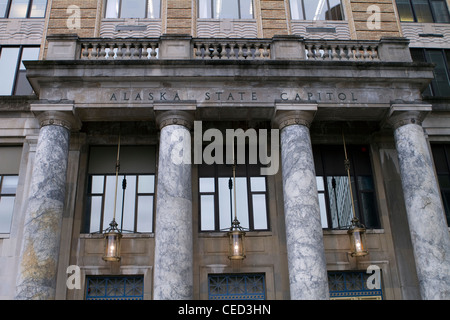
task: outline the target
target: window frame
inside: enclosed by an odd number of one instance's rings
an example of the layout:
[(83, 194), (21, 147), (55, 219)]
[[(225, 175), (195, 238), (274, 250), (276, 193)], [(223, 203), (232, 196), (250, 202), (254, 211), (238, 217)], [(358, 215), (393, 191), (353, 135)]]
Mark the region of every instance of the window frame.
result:
[[(437, 180), (444, 211), (444, 213), (448, 227), (450, 228), (450, 187), (446, 187), (442, 186), (440, 177), (445, 176), (450, 179), (450, 144), (446, 143), (431, 143), (431, 151), (433, 159), (433, 163), (435, 170), (436, 176), (436, 180)], [(437, 153), (442, 151), (441, 155), (445, 158), (445, 164), (446, 168), (444, 168), (437, 163), (438, 154)], [(444, 194), (449, 194), (449, 197), (444, 196)]]
[[(86, 276), (85, 283), (85, 300), (144, 300), (144, 275), (137, 274), (135, 275), (90, 275)], [(124, 295), (108, 295), (108, 284), (110, 284), (114, 281), (123, 281), (123, 291)], [(137, 295), (127, 295), (127, 282), (135, 281), (137, 280), (139, 281), (141, 294)], [(95, 281), (104, 281), (104, 287), (100, 287), (104, 290), (104, 296), (96, 295), (90, 296), (91, 292), (91, 285), (95, 285)], [(100, 289), (99, 286), (95, 288)], [(133, 287), (133, 284), (130, 286)], [(112, 287), (114, 288), (114, 284)]]
[[(398, 10), (398, 5), (396, 1), (397, 10), (399, 11), (399, 18), (400, 22), (407, 23), (450, 23), (450, 16), (449, 8), (445, 0), (424, 0), (422, 1), (426, 1), (431, 14), (432, 20), (434, 21), (430, 22), (419, 22), (418, 19), (415, 7), (412, 2), (412, 0), (404, 0), (407, 1), (412, 15), (413, 21), (402, 21), (402, 17), (400, 15), (400, 10)], [(447, 16), (449, 19), (449, 21), (445, 22), (436, 22), (436, 13), (434, 12), (434, 8), (431, 4), (432, 1), (439, 1), (443, 3), (447, 10)]]
[(8, 0), (5, 10), (4, 14), (0, 19), (42, 19), (46, 17), (46, 13), (48, 5), (48, 0), (46, 2), (45, 10), (44, 11), (44, 15), (39, 17), (31, 17), (32, 8), (33, 2), (36, 0), (28, 0), (27, 11), (26, 16), (24, 17), (10, 17), (10, 12), (12, 5), (13, 0)]
[[(220, 227), (219, 193), (219, 178), (231, 178), (232, 166), (225, 164), (213, 164), (209, 165), (201, 164), (198, 167), (198, 213), (199, 211), (198, 228), (199, 232), (224, 232), (228, 231)], [(262, 166), (258, 164), (248, 164), (247, 160), (245, 164), (239, 164), (236, 166), (246, 173), (243, 176), (237, 169), (236, 178), (246, 178), (247, 192), (248, 216), (248, 232), (271, 231), (270, 220), (268, 183), (267, 176), (254, 174), (255, 170), (258, 169)], [(214, 230), (202, 230), (202, 213), (201, 196), (214, 196)], [(255, 225), (253, 199), (253, 195), (260, 195), (265, 194), (266, 217), (267, 229), (255, 229)], [(214, 178), (214, 192), (200, 192), (200, 178)], [(251, 191), (251, 178), (255, 177), (265, 178), (265, 191)], [(214, 176), (209, 175), (205, 175), (202, 169), (207, 166), (214, 166)], [(230, 176), (223, 175), (220, 169), (219, 166), (230, 170)], [(246, 169), (242, 170), (242, 167)]]
[[(449, 59), (450, 55), (450, 49), (434, 48), (410, 48), (412, 54), (414, 52), (420, 53), (420, 60), (412, 60), (415, 61), (428, 62), (428, 56), (427, 52), (431, 51), (440, 52), (443, 58), (444, 66), (446, 73), (450, 93), (450, 63)], [(437, 95), (436, 92), (437, 91), (436, 77), (434, 77), (430, 83), (427, 89), (424, 90), (423, 94), (424, 96), (441, 97), (450, 97), (450, 94), (442, 96), (443, 95)], [(414, 57), (419, 57), (416, 53), (411, 55)], [(435, 71), (433, 68), (433, 74), (435, 75)]]
[[(371, 155), (369, 145), (346, 145), (349, 160), (350, 162), (350, 176), (355, 208), (355, 213), (360, 222), (365, 225), (368, 229), (381, 229), (381, 223), (378, 205), (378, 200), (375, 182), (375, 178), (372, 167)], [(345, 176), (347, 180), (347, 173), (340, 175), (329, 175), (325, 167), (324, 160), (326, 156), (324, 153), (324, 149), (331, 148), (338, 150), (338, 148), (342, 148), (342, 153), (344, 153), (343, 146), (333, 145), (314, 145), (313, 147), (315, 158), (320, 156), (320, 161), (315, 161), (316, 171), (316, 178), (322, 178), (323, 180), (324, 190), (318, 190), (318, 194), (325, 194), (325, 205), (327, 221), (327, 227), (322, 227), (326, 230), (339, 230), (348, 229), (349, 225), (340, 225), (337, 227), (333, 227), (333, 219), (332, 215), (334, 214), (331, 209), (329, 196), (333, 192), (329, 190), (327, 179), (328, 177), (337, 176)], [(360, 173), (357, 169), (355, 150), (361, 148), (366, 148), (366, 153), (368, 151), (369, 163), (373, 185), (373, 189), (361, 189), (358, 177), (365, 177), (370, 175)], [(365, 214), (362, 210), (362, 195), (366, 193), (371, 193), (374, 201), (374, 217), (370, 220), (375, 220), (375, 226), (367, 226), (365, 219)], [(342, 159), (342, 167), (344, 171), (344, 156)], [(351, 216), (353, 216), (353, 212), (351, 212)]]
[[(119, 172), (119, 177), (117, 189), (117, 198), (121, 197), (120, 193), (123, 192), (122, 183), (123, 177), (132, 176), (136, 176), (136, 185), (134, 197), (133, 229), (134, 230), (123, 230), (123, 232), (132, 233), (154, 233), (155, 227), (155, 213), (156, 203), (155, 199), (156, 195), (156, 173), (132, 173), (120, 174)], [(108, 174), (101, 174), (96, 173), (92, 174), (88, 174), (87, 179), (86, 200), (85, 217), (86, 221), (83, 227), (85, 229), (83, 233), (94, 233), (101, 232), (108, 227), (104, 225), (106, 192), (107, 177), (115, 177), (115, 174), (110, 173)], [(142, 196), (153, 196), (153, 202), (151, 215), (152, 225), (151, 231), (138, 231), (138, 213), (139, 197)], [(92, 214), (90, 206), (92, 202), (90, 199), (95, 196), (100, 197), (101, 195), (101, 208), (99, 226), (99, 231), (90, 231), (91, 219), (91, 214)], [(154, 180), (153, 193), (140, 193), (138, 189), (139, 185), (139, 176), (153, 176)], [(103, 185), (101, 193), (92, 193), (92, 176), (103, 177)], [(116, 220), (119, 224), (119, 229), (122, 231), (123, 223), (121, 218), (116, 217)], [(128, 178), (127, 181), (127, 187), (128, 185)], [(122, 177), (122, 180), (119, 178)]]
[[(214, 15), (215, 1), (217, 0), (204, 0), (209, 2), (210, 4), (210, 11), (208, 17), (200, 17), (200, 6), (199, 4), (200, 0), (197, 0), (197, 17), (200, 19), (207, 19), (220, 20), (225, 18), (215, 18)], [(237, 0), (238, 6), (238, 17), (234, 18), (227, 18), (225, 19), (238, 20), (254, 20), (255, 18), (255, 11), (254, 13), (255, 4), (253, 0), (250, 0), (253, 10), (252, 14), (252, 18), (242, 18), (242, 15), (241, 0)]]
[(159, 0), (159, 14), (157, 18), (149, 18), (148, 16), (148, 12), (149, 0), (145, 0), (145, 6), (146, 8), (145, 13), (145, 17), (143, 18), (138, 17), (128, 18), (123, 18), (121, 17), (122, 9), (122, 1), (124, 0), (116, 0), (119, 1), (119, 7), (117, 17), (111, 18), (106, 17), (107, 9), (107, 5), (109, 0), (105, 0), (104, 4), (103, 15), (103, 19), (144, 19), (157, 20), (161, 19), (161, 10), (162, 12), (161, 4), (162, 0)]
[(12, 211), (10, 214), (9, 232), (0, 232), (0, 234), (9, 234), (11, 231), (11, 225), (14, 213), (15, 202), (17, 197), (17, 190), (19, 183), (20, 182), (17, 183), (15, 193), (2, 193), (2, 190), (4, 181), (4, 177), (17, 177), (17, 180), (19, 180), (19, 174), (0, 174), (0, 204), (1, 202), (1, 198), (3, 197), (14, 198), (14, 202), (12, 207)]
[[(305, 7), (304, 0), (296, 0), (301, 7), (302, 11), (298, 14), (302, 13), (303, 17), (304, 18), (294, 19), (293, 16), (292, 10), (292, 6), (291, 4), (292, 0), (289, 0), (289, 4), (290, 20), (297, 21), (344, 21), (346, 20), (344, 12), (344, 6), (342, 1), (338, 1), (340, 2), (340, 12), (342, 19), (338, 20), (330, 19), (328, 19), (325, 14), (325, 19), (323, 20), (306, 19), (306, 12)], [(330, 3), (329, 0), (326, 0), (327, 7), (327, 11), (331, 13)]]
[[(13, 84), (11, 89), (11, 93), (4, 96), (16, 96), (17, 90), (18, 81), (21, 62), (22, 64), (23, 50), (25, 48), (37, 48), (41, 49), (39, 45), (0, 45), (0, 58), (1, 60), (2, 52), (3, 48), (19, 48), (18, 57), (16, 61), (15, 71), (13, 77)], [(28, 95), (33, 95), (33, 91)], [(28, 96), (26, 95), (18, 95), (21, 96)], [(37, 59), (38, 60), (39, 58), (39, 53)], [(31, 87), (31, 83), (30, 86), (32, 90), (33, 88)], [(40, 49), (39, 52), (40, 54)]]

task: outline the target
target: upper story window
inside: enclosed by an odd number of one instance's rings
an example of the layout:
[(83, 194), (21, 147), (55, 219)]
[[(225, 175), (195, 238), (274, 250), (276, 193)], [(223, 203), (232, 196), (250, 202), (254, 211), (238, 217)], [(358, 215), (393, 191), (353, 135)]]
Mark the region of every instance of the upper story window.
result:
[[(121, 146), (120, 161), (120, 174), (118, 178), (115, 219), (123, 232), (153, 232), (153, 214), (154, 210), (156, 154), (154, 146)], [(88, 181), (86, 199), (86, 209), (82, 233), (93, 233), (100, 232), (107, 228), (113, 217), (114, 211), (114, 200), (116, 184), (115, 167), (117, 148), (113, 147), (97, 146), (90, 149), (88, 173)]]
[(0, 0), (0, 18), (41, 18), (45, 17), (46, 10), (47, 4), (47, 0)]
[(435, 63), (434, 78), (431, 82), (430, 85), (423, 93), (424, 96), (431, 96), (450, 97), (450, 50), (438, 49), (426, 49), (416, 48), (410, 49), (413, 61)]
[(38, 60), (40, 47), (18, 46), (4, 46), (0, 48), (0, 95), (30, 95), (34, 92), (26, 77), (26, 69), (22, 61), (31, 60)]
[(14, 207), (19, 177), (18, 175), (19, 171), (20, 161), (22, 151), (22, 147), (11, 146), (6, 147), (0, 147), (0, 234), (10, 233), (10, 230)]
[(160, 10), (161, 0), (106, 0), (105, 18), (137, 18), (160, 19)]
[(408, 22), (431, 23), (450, 23), (450, 17), (448, 8), (445, 0), (396, 0), (396, 2), (401, 22)]
[(199, 18), (220, 19), (253, 19), (254, 15), (253, 3), (252, 0), (199, 0), (198, 2)]
[(343, 9), (340, 0), (290, 0), (291, 19), (296, 20), (344, 20)]
[[(344, 154), (343, 146), (320, 145), (313, 148), (320, 208), (323, 228), (336, 229), (345, 229), (350, 226), (353, 215), (351, 198), (347, 173), (344, 164), (345, 155)], [(368, 228), (380, 228), (376, 202), (375, 187), (372, 173), (370, 155), (367, 146), (347, 146), (348, 157), (350, 164), (351, 185), (352, 189), (356, 215), (360, 221)]]

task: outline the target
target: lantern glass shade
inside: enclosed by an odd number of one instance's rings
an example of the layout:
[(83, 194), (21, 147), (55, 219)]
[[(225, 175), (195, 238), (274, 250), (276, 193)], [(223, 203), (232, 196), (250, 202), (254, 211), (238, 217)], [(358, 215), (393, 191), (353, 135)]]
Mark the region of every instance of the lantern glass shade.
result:
[(364, 256), (368, 254), (368, 251), (366, 245), (366, 232), (365, 234), (366, 229), (362, 225), (358, 224), (358, 220), (354, 221), (348, 232), (350, 239), (351, 252), (351, 256), (354, 257)]
[(120, 256), (120, 241), (122, 236), (119, 232), (113, 231), (105, 233), (104, 237), (105, 241), (104, 256), (101, 258), (105, 261), (120, 261), (121, 257)]
[(240, 230), (233, 230), (228, 233), (229, 237), (229, 254), (228, 258), (231, 260), (243, 260), (245, 257), (245, 251), (244, 242), (245, 232)]

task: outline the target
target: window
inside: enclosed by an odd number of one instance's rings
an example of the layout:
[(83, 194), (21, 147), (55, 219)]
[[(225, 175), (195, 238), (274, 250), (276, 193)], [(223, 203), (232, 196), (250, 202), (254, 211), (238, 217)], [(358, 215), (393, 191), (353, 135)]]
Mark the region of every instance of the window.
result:
[(252, 0), (199, 0), (198, 5), (199, 14), (199, 18), (218, 19), (253, 19), (253, 4)]
[(449, 11), (446, 4), (445, 0), (396, 0), (398, 10), (401, 22), (408, 22), (431, 23), (450, 23), (450, 18)]
[(86, 300), (143, 300), (144, 285), (143, 284), (143, 276), (88, 276), (86, 280)]
[(160, 8), (161, 0), (106, 0), (105, 18), (139, 18), (160, 19)]
[(10, 233), (10, 230), (13, 213), (16, 194), (18, 183), (18, 175), (20, 163), (22, 148), (14, 146), (0, 147), (0, 234)]
[(424, 96), (433, 96), (450, 97), (450, 50), (436, 49), (415, 49), (410, 49), (413, 61), (435, 63), (434, 75), (434, 79), (432, 80), (430, 85), (423, 93)]
[[(120, 174), (118, 178), (117, 197), (115, 217), (120, 229), (124, 232), (153, 232), (153, 218), (155, 190), (155, 147), (143, 147), (121, 146)], [(108, 227), (113, 218), (114, 210), (114, 199), (116, 183), (115, 166), (117, 147), (91, 147), (89, 162), (86, 209), (86, 214), (82, 233), (89, 233), (100, 232)]]
[(0, 0), (0, 17), (5, 18), (41, 18), (45, 17), (46, 10), (47, 4), (47, 0)]
[(343, 11), (342, 6), (340, 0), (290, 0), (291, 19), (296, 20), (343, 20)]
[[(228, 187), (234, 187), (232, 176), (232, 165), (208, 165), (204, 164), (199, 166), (199, 193), (200, 215), (200, 231), (222, 231), (231, 227), (231, 223), (234, 218), (234, 191)], [(246, 228), (252, 231), (269, 229), (267, 206), (267, 195), (266, 176), (260, 176), (260, 165), (245, 164), (239, 165), (236, 166), (236, 196), (237, 218), (240, 222), (242, 227)]]
[[(353, 216), (352, 206), (347, 173), (344, 164), (345, 155), (344, 154), (343, 146), (321, 146), (313, 146), (318, 191), (322, 222), (322, 227), (332, 229), (347, 229), (351, 224), (351, 220)], [(360, 221), (368, 228), (379, 228), (379, 222), (375, 194), (375, 189), (372, 174), (370, 157), (368, 147), (364, 146), (347, 146), (347, 151), (350, 162), (350, 166), (351, 182), (356, 215)]]
[(379, 289), (368, 289), (367, 282), (371, 274), (364, 271), (330, 271), (328, 274), (328, 279), (330, 295), (331, 300), (339, 299), (348, 300), (382, 300), (382, 294), (381, 283)]
[(265, 274), (210, 274), (208, 277), (208, 286), (209, 300), (265, 300)]
[(14, 47), (4, 46), (0, 48), (0, 73), (3, 75), (0, 79), (0, 95), (30, 95), (34, 92), (26, 77), (26, 69), (22, 62), (28, 60), (37, 60), (39, 56), (39, 47)]
[(448, 226), (450, 224), (450, 157), (450, 145), (444, 144), (432, 144), (431, 147), (440, 189), (445, 212)]

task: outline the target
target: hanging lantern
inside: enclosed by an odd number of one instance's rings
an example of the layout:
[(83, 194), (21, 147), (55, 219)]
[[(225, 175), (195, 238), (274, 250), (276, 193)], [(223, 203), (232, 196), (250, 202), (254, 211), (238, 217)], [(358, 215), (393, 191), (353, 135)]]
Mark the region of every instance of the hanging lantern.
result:
[(351, 257), (358, 257), (367, 255), (368, 251), (366, 245), (366, 228), (361, 224), (357, 218), (353, 218), (351, 226), (349, 227), (348, 234), (350, 238), (351, 252)]
[(364, 225), (360, 223), (356, 215), (352, 189), (350, 171), (350, 162), (348, 158), (347, 153), (344, 135), (343, 133), (343, 141), (345, 158), (344, 163), (345, 168), (347, 172), (348, 182), (353, 214), (352, 223), (349, 228), (347, 232), (350, 238), (351, 256), (354, 257), (359, 257), (367, 255), (368, 251), (366, 247), (366, 229)]
[(122, 235), (118, 229), (118, 225), (113, 218), (109, 228), (105, 230), (104, 236), (105, 242), (104, 254), (102, 258), (105, 261), (120, 261), (121, 258), (120, 253), (120, 243)]
[(109, 226), (104, 232), (104, 244), (105, 242), (104, 254), (102, 258), (105, 261), (120, 261), (120, 242), (122, 235), (118, 228), (118, 224), (116, 223), (115, 219), (117, 199), (118, 175), (120, 166), (119, 158), (120, 152), (120, 134), (119, 136), (118, 147), (116, 165), (116, 173), (115, 189), (113, 218)]
[(228, 258), (231, 260), (241, 260), (245, 259), (245, 248), (244, 243), (245, 233), (240, 225), (239, 220), (235, 219), (232, 224), (231, 230), (228, 234), (229, 238), (229, 254)]

